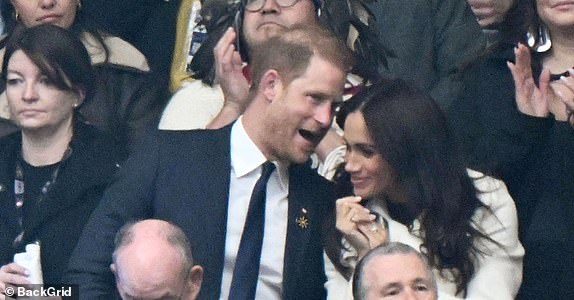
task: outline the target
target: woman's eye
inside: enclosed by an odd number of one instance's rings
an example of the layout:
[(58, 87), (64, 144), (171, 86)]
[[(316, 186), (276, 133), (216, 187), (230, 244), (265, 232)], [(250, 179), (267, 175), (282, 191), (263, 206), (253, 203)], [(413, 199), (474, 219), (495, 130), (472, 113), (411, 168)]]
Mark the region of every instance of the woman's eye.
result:
[(377, 152), (376, 150), (370, 147), (359, 147), (360, 151), (365, 157), (370, 158), (374, 156)]
[(8, 78), (7, 81), (7, 85), (12, 86), (16, 85), (22, 82), (22, 80), (18, 78)]
[(366, 157), (372, 157), (375, 153), (374, 151), (370, 150), (364, 150), (363, 153), (364, 153)]
[(47, 77), (46, 76), (42, 76), (39, 80), (40, 83), (47, 86), (53, 86), (53, 82)]

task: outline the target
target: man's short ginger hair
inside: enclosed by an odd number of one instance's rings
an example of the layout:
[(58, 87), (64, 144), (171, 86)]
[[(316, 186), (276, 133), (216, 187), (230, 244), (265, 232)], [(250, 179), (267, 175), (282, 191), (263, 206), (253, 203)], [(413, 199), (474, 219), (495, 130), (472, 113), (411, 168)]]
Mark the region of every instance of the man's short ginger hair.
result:
[(315, 55), (329, 62), (344, 72), (350, 71), (353, 61), (351, 52), (343, 42), (330, 31), (318, 25), (297, 25), (278, 34), (260, 43), (258, 43), (251, 48), (251, 69), (253, 81), (252, 86), (252, 91), (257, 89), (264, 74), (269, 70), (276, 70), (280, 75), (284, 85), (288, 85), (292, 81), (305, 73), (310, 63), (311, 59)]

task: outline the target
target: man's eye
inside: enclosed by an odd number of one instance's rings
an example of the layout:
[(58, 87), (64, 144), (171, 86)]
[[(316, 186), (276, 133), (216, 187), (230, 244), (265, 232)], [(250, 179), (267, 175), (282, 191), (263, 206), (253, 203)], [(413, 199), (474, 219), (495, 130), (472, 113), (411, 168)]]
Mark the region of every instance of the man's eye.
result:
[(324, 95), (320, 94), (307, 94), (307, 97), (316, 105), (320, 105), (329, 99)]
[(392, 290), (387, 290), (384, 294), (385, 298), (387, 296), (395, 296), (399, 294), (400, 292), (400, 290), (398, 289), (390, 289)]

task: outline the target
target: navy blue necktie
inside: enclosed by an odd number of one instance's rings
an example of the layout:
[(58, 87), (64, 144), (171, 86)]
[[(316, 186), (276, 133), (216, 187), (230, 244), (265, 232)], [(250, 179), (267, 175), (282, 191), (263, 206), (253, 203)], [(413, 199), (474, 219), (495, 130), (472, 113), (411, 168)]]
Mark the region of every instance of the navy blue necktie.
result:
[(255, 299), (255, 295), (258, 279), (261, 253), (264, 231), (265, 211), (266, 189), (267, 183), (275, 167), (274, 164), (268, 161), (262, 165), (262, 172), (260, 177), (256, 183), (251, 196), (249, 207), (236, 259), (230, 291), (228, 299), (241, 300)]

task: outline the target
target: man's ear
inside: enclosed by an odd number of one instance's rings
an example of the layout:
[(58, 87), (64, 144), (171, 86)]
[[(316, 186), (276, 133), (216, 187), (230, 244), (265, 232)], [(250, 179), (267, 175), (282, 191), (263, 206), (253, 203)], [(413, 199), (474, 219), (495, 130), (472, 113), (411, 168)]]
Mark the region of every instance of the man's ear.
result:
[(203, 274), (204, 272), (202, 267), (198, 265), (196, 265), (192, 267), (188, 280), (188, 284), (190, 293), (190, 298), (188, 299), (195, 299), (199, 293), (200, 291), (203, 280)]
[(261, 79), (260, 86), (261, 90), (267, 101), (272, 102), (283, 88), (281, 78), (279, 74), (276, 70), (271, 69), (264, 73)]

